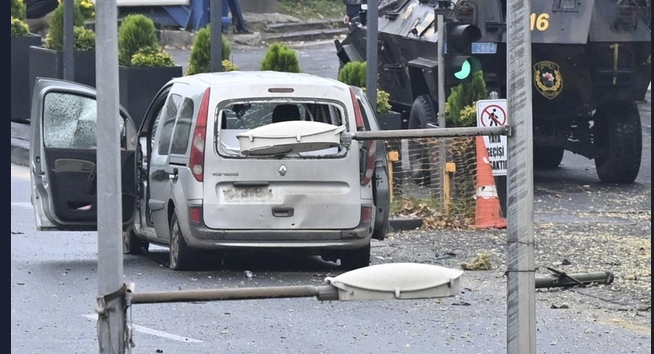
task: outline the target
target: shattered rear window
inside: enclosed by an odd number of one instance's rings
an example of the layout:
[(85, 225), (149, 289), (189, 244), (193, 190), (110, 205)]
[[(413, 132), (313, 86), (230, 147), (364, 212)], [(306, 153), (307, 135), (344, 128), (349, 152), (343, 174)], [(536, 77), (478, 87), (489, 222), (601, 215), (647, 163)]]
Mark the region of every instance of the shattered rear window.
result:
[[(337, 126), (345, 125), (344, 108), (339, 104), (330, 102), (302, 101), (248, 101), (244, 102), (234, 102), (227, 105), (219, 112), (216, 127), (218, 145), (217, 149), (220, 154), (225, 156), (242, 157), (239, 146), (237, 135), (248, 131), (252, 129), (275, 123), (291, 121), (298, 121), (319, 122)], [(339, 154), (340, 149), (327, 149), (329, 150), (307, 153), (303, 155), (320, 156)]]

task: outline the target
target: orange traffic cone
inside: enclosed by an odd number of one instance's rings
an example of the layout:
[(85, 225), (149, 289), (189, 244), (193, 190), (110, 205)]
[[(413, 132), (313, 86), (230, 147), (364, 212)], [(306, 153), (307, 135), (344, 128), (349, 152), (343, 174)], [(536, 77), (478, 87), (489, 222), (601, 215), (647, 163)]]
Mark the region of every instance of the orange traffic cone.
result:
[(476, 139), (477, 165), (476, 202), (475, 228), (495, 228), (502, 229), (507, 227), (506, 221), (501, 215), (501, 208), (490, 163), (484, 141), (483, 137), (479, 136)]

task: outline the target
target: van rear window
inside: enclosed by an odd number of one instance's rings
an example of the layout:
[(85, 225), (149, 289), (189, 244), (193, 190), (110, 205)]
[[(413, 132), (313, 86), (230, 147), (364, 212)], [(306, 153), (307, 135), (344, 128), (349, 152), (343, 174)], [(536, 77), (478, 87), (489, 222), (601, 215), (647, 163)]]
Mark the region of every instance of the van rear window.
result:
[[(290, 101), (252, 101), (231, 103), (224, 107), (217, 116), (216, 131), (219, 143), (218, 152), (222, 155), (235, 156), (241, 156), (237, 135), (253, 129), (271, 124), (290, 121), (297, 121), (318, 122), (338, 126), (345, 125), (344, 112), (344, 107), (336, 103), (328, 102), (316, 102)], [(327, 149), (329, 150), (306, 153), (302, 154), (306, 156), (329, 155), (338, 154), (340, 149)]]

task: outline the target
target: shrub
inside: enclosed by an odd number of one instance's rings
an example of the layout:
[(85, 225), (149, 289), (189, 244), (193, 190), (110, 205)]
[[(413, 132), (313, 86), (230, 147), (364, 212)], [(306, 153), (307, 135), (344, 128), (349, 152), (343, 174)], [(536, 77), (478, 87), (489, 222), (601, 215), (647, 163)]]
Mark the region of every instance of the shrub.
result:
[[(189, 65), (186, 74), (189, 75), (211, 71), (211, 34), (210, 25), (209, 25), (197, 31), (190, 55)], [(222, 65), (224, 71), (225, 64), (224, 61), (229, 59), (231, 54), (231, 46), (225, 37), (221, 35)]]
[(11, 19), (11, 37), (20, 37), (27, 36), (29, 33), (28, 25), (23, 21), (17, 18), (12, 16)]
[[(20, 20), (24, 20), (26, 17), (26, 7), (22, 0), (11, 0), (11, 17)], [(12, 37), (13, 35), (13, 19), (12, 21)]]
[(149, 18), (142, 14), (130, 14), (124, 18), (119, 28), (118, 37), (118, 44), (119, 64), (125, 66), (130, 66), (133, 55), (142, 50), (152, 49), (156, 51), (159, 47), (154, 22)]
[(234, 63), (229, 60), (226, 59), (222, 61), (222, 66), (221, 64), (222, 70), (223, 72), (234, 71), (238, 71), (240, 70)]
[(74, 2), (77, 2), (80, 9), (80, 11), (82, 15), (85, 20), (91, 20), (95, 19), (95, 5), (93, 1), (89, 0), (77, 0)]
[[(56, 50), (62, 50), (63, 46), (64, 7), (61, 3), (53, 13), (49, 23), (50, 27), (48, 34), (47, 34), (44, 46), (49, 49)], [(79, 3), (75, 2), (73, 8), (73, 25), (76, 27), (83, 27), (84, 23), (84, 19), (79, 7)], [(75, 37), (75, 41), (77, 41), (77, 34)], [(77, 42), (74, 47), (78, 47)], [(94, 44), (92, 49), (96, 48)], [(88, 34), (83, 37), (87, 38)]]
[[(347, 62), (340, 70), (338, 74), (338, 81), (354, 86), (361, 87), (365, 92), (366, 87), (367, 69), (367, 62)], [(376, 101), (377, 105), (376, 109), (378, 113), (386, 113), (390, 112), (392, 108), (390, 104), (390, 94), (383, 90), (377, 88), (377, 96)]]
[(174, 60), (170, 55), (159, 48), (153, 48), (149, 47), (147, 48), (143, 48), (135, 53), (131, 58), (129, 66), (136, 67), (170, 67), (175, 66)]
[(349, 85), (365, 88), (366, 84), (366, 77), (367, 67), (366, 62), (360, 62), (352, 61), (345, 64), (339, 71), (337, 79), (340, 81)]
[(467, 106), (472, 106), (472, 111), (477, 101), (488, 97), (482, 71), (473, 74), (473, 77), (470, 83), (465, 83), (452, 87), (450, 95), (447, 100), (445, 108), (446, 118), (446, 126), (451, 127), (464, 127), (476, 125), (476, 111), (472, 120), (470, 116), (470, 108)]
[(82, 26), (75, 26), (74, 29), (74, 50), (79, 51), (87, 51), (95, 49), (96, 39), (95, 32)]
[(274, 71), (299, 73), (300, 69), (299, 62), (296, 51), (290, 48), (287, 45), (277, 42), (269, 47), (264, 58), (261, 63), (260, 70), (264, 71), (269, 70)]

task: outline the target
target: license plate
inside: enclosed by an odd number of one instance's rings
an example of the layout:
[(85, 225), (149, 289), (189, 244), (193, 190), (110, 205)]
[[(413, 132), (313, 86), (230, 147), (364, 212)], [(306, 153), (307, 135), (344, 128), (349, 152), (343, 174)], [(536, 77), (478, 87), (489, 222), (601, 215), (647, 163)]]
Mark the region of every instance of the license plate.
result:
[(474, 42), (471, 46), (471, 53), (474, 54), (496, 54), (497, 50), (497, 44), (493, 42)]
[(251, 201), (259, 201), (268, 200), (273, 198), (272, 190), (268, 187), (239, 187), (237, 188), (225, 188), (223, 191), (223, 196), (226, 202)]

